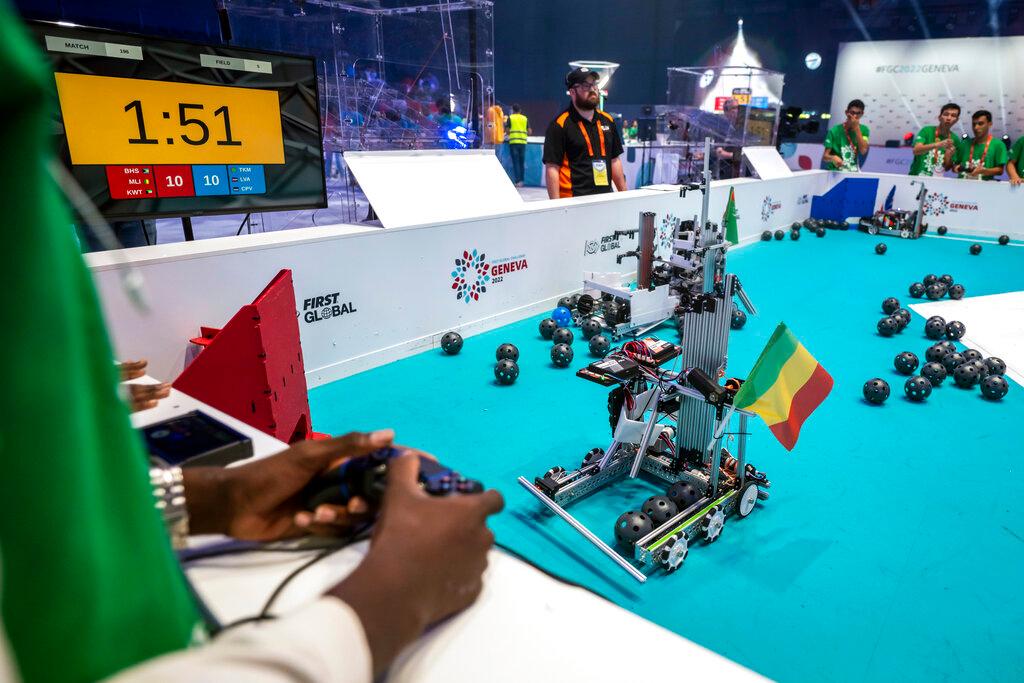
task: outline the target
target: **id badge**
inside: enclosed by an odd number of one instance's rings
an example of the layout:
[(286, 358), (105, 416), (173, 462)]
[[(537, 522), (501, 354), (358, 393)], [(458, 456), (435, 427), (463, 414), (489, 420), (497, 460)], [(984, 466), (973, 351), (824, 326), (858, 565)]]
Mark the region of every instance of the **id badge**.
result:
[(595, 186), (608, 186), (609, 184), (607, 164), (604, 160), (594, 160), (592, 163), (592, 167)]

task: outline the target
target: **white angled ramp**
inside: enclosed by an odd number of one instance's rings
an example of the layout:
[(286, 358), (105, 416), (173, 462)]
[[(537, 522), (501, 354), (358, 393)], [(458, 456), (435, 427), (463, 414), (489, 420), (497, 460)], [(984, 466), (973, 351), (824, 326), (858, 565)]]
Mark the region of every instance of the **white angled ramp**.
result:
[(977, 349), (986, 356), (997, 356), (1007, 363), (1006, 376), (1024, 387), (1024, 291), (994, 295), (965, 298), (961, 300), (945, 300), (910, 305), (912, 310), (926, 318), (937, 314), (948, 320), (959, 320), (965, 324), (967, 331), (961, 343), (968, 347)]

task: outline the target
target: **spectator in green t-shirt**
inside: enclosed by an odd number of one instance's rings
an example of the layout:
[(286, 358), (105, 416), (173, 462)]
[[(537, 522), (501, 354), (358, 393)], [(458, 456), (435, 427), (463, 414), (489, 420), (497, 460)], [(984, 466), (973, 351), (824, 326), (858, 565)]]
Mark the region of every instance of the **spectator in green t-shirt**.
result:
[(856, 172), (860, 171), (859, 162), (859, 157), (867, 153), (869, 129), (866, 125), (860, 124), (860, 120), (864, 113), (865, 105), (861, 100), (855, 99), (849, 103), (845, 112), (846, 118), (845, 122), (830, 128), (825, 138), (823, 159), (829, 170)]
[(1003, 173), (1008, 156), (1005, 144), (991, 135), (992, 115), (988, 110), (979, 110), (972, 116), (972, 124), (974, 139), (961, 144), (953, 170), (963, 178), (989, 180)]
[(1006, 169), (1011, 185), (1021, 185), (1024, 181), (1024, 150), (1024, 134), (1012, 145), (1009, 155)]
[(956, 136), (950, 131), (959, 119), (961, 110), (958, 104), (948, 103), (941, 108), (938, 126), (926, 126), (917, 134), (913, 148), (914, 158), (909, 174), (930, 176), (939, 175), (951, 167), (959, 150)]

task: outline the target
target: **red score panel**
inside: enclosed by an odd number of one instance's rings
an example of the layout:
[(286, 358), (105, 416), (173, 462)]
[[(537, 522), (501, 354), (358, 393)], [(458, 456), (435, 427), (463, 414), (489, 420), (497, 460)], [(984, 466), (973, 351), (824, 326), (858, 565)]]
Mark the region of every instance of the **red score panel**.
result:
[(154, 179), (158, 197), (191, 197), (195, 195), (191, 165), (160, 165), (154, 167)]
[(111, 199), (143, 199), (155, 197), (154, 177), (150, 166), (106, 166), (106, 171)]

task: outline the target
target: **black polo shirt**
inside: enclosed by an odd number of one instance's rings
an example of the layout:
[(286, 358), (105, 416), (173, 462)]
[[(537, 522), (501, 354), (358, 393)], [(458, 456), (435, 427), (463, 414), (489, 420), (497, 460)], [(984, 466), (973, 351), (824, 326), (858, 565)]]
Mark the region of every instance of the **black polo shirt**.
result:
[[(546, 133), (543, 154), (543, 164), (559, 165), (560, 197), (581, 196), (612, 192), (611, 161), (623, 153), (623, 147), (621, 137), (613, 118), (602, 110), (595, 110), (593, 120), (588, 122), (571, 104), (549, 126)], [(604, 160), (609, 183), (603, 186), (595, 184), (593, 162)]]

